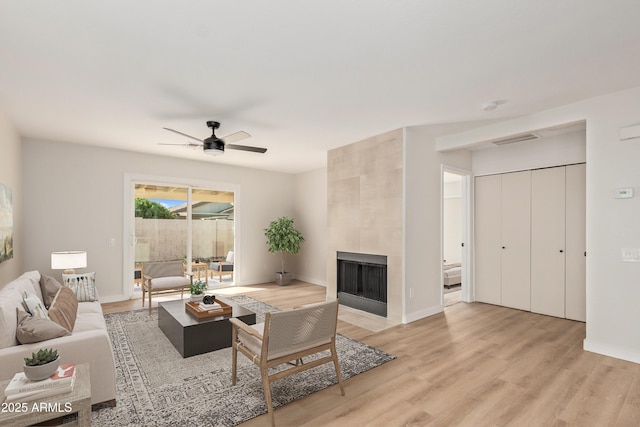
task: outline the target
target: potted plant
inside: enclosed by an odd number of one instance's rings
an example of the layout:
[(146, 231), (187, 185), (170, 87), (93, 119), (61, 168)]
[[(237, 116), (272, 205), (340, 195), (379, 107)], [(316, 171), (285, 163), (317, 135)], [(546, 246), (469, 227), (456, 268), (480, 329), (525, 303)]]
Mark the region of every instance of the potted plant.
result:
[(276, 283), (281, 286), (290, 284), (292, 279), (292, 274), (285, 271), (285, 253), (296, 254), (299, 252), (301, 245), (304, 241), (304, 238), (299, 230), (294, 227), (294, 220), (285, 216), (271, 222), (268, 228), (264, 229), (265, 234), (270, 253), (280, 252), (281, 256), (281, 271), (276, 273)]
[(208, 288), (208, 284), (206, 281), (198, 280), (194, 280), (189, 287), (191, 295), (191, 301), (200, 301), (203, 297)]
[(59, 356), (57, 350), (49, 349), (41, 349), (36, 353), (32, 353), (32, 357), (24, 357), (24, 363), (23, 370), (26, 376), (29, 380), (36, 381), (43, 380), (50, 377), (57, 369), (59, 365)]

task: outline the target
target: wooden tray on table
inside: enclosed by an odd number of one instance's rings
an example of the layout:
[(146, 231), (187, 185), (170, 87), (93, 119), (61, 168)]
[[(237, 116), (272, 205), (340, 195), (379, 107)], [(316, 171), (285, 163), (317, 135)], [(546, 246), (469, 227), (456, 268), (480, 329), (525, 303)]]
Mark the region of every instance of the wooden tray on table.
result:
[(221, 301), (216, 298), (215, 301), (216, 303), (220, 304), (221, 308), (209, 309), (205, 309), (200, 306), (200, 302), (191, 301), (185, 302), (185, 310), (191, 314), (199, 319), (224, 315), (232, 315), (232, 306), (229, 305)]

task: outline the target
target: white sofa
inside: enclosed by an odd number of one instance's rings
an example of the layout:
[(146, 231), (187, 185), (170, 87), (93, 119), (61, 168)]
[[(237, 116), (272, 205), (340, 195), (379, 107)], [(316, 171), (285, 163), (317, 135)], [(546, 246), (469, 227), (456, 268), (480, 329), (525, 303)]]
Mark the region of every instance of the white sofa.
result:
[(16, 372), (21, 372), (24, 361), (23, 358), (42, 348), (50, 348), (57, 349), (60, 356), (60, 363), (88, 363), (90, 368), (91, 394), (91, 404), (106, 402), (115, 406), (116, 391), (115, 380), (115, 362), (100, 302), (79, 302), (77, 312), (75, 325), (70, 335), (30, 344), (20, 344), (16, 338), (17, 322), (16, 306), (22, 308), (23, 295), (25, 291), (36, 294), (42, 302), (42, 294), (40, 286), (40, 272), (32, 271), (20, 276), (0, 289), (0, 379), (11, 379)]

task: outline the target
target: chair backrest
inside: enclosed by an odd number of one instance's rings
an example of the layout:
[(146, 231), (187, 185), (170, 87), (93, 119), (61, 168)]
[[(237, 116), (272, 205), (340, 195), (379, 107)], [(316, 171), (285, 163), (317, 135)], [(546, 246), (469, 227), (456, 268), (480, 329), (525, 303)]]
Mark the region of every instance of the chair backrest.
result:
[(179, 277), (184, 275), (183, 270), (183, 265), (182, 261), (176, 261), (148, 262), (144, 263), (144, 274), (153, 278), (168, 277)]
[(296, 309), (269, 313), (265, 321), (265, 328), (268, 328), (268, 360), (311, 348), (329, 342), (335, 337), (337, 323), (338, 301), (334, 300)]

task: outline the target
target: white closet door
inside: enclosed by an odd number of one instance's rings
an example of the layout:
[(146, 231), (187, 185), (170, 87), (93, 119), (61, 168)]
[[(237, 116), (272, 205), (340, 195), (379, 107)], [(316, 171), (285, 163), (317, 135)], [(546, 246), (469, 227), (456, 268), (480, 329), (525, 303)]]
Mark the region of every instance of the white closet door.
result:
[(532, 171), (531, 216), (531, 311), (538, 313), (559, 317), (565, 317), (565, 193), (565, 167), (558, 167)]
[(475, 295), (476, 301), (501, 305), (501, 284), (500, 280), (501, 262), (500, 238), (501, 222), (501, 175), (496, 175), (476, 177), (475, 182), (475, 264)]
[(586, 164), (566, 166), (566, 266), (565, 291), (566, 295), (565, 310), (565, 318), (586, 322), (586, 259), (585, 255), (586, 247)]
[(531, 170), (521, 172), (502, 174), (501, 209), (502, 225), (501, 229), (502, 239), (501, 249), (502, 255), (501, 259), (502, 305), (523, 310), (530, 310), (530, 211)]

